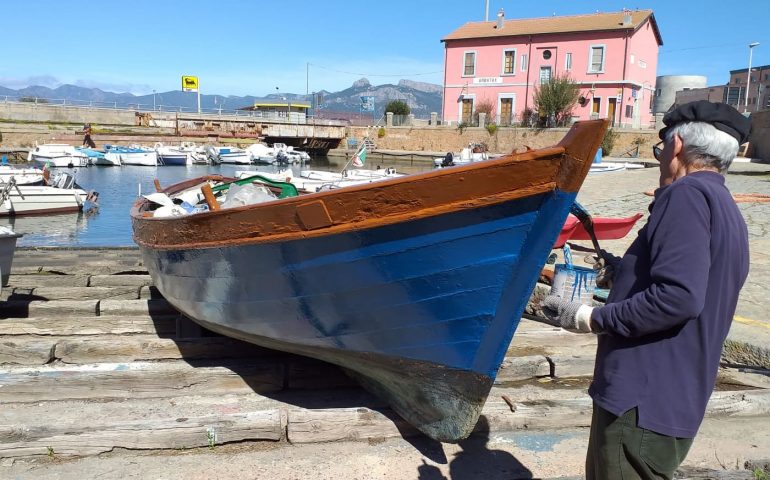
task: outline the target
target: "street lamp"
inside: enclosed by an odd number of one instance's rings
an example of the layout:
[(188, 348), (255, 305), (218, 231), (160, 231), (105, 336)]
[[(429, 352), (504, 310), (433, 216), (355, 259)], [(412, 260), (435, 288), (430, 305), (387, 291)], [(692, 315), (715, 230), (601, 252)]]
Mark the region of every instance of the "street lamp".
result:
[(748, 98), (750, 89), (751, 75), (751, 68), (752, 60), (753, 48), (759, 45), (759, 42), (753, 42), (748, 45), (750, 53), (749, 57), (749, 61), (747, 79), (747, 83), (745, 99), (744, 108), (744, 113), (748, 111)]
[(156, 90), (153, 90), (153, 111), (157, 110), (156, 109)]

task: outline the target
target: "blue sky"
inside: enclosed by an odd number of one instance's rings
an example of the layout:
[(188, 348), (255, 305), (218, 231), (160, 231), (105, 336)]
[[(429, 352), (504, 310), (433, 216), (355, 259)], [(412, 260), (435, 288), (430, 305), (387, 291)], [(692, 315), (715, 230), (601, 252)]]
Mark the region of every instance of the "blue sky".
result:
[[(278, 91), (297, 93), (319, 90), (338, 91), (364, 75), (374, 84), (395, 83), (402, 78), (441, 84), (443, 76), (443, 45), (439, 39), (466, 22), (483, 20), (485, 0), (300, 0), (264, 1), (145, 0), (115, 1), (5, 0), (1, 5), (3, 47), (0, 53), (0, 85), (14, 89), (37, 84), (53, 87), (66, 83), (112, 91), (140, 94), (180, 89), (180, 75), (198, 75), (202, 93), (209, 94), (261, 96)], [(613, 11), (629, 8), (653, 8), (663, 37), (658, 74), (706, 75), (710, 84), (726, 83), (729, 70), (748, 66), (748, 42), (762, 42), (754, 49), (753, 66), (770, 64), (770, 0), (745, 0), (733, 3), (711, 0), (590, 1), (560, 0), (538, 1), (490, 0), (490, 20), (504, 7), (507, 19)]]

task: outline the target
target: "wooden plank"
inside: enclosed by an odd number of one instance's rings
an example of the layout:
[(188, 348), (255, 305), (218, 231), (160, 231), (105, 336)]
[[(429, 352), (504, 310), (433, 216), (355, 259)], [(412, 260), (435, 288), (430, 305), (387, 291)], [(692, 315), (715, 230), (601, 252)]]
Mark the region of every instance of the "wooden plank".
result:
[(16, 336), (18, 337), (4, 338), (0, 342), (0, 364), (35, 365), (43, 365), (53, 360), (53, 354), (56, 341), (51, 338), (43, 338), (31, 336)]
[[(592, 401), (585, 391), (572, 390), (540, 391), (540, 397), (518, 400), (519, 389), (493, 389), (481, 413), (486, 419), (486, 425), (476, 427), (493, 432), (508, 432), (520, 430), (547, 430), (568, 428), (589, 427), (591, 421)], [(307, 443), (384, 438), (415, 435), (417, 431), (404, 423), (402, 419), (386, 409), (352, 408), (330, 409), (290, 409), (288, 413), (287, 438), (293, 443)], [(707, 410), (707, 416), (713, 417), (726, 416), (762, 416), (770, 413), (770, 391), (753, 390), (737, 392), (714, 392)], [(502, 399), (503, 395), (513, 399), (515, 411)], [(729, 408), (737, 401), (740, 405)]]
[(149, 274), (127, 274), (123, 275), (92, 275), (90, 279), (89, 286), (136, 286), (134, 287), (148, 286), (153, 284), (153, 280)]
[(496, 384), (508, 382), (526, 380), (526, 379), (549, 376), (551, 373), (551, 366), (545, 356), (534, 355), (536, 356), (512, 357), (505, 357), (499, 369), (495, 380)]
[(70, 275), (33, 274), (32, 274), (12, 274), (9, 278), (9, 285), (16, 287), (30, 287), (53, 286), (58, 286), (65, 285), (73, 287), (84, 287), (88, 286), (90, 275), (86, 274)]
[(189, 395), (210, 395), (230, 393), (275, 392), (284, 388), (284, 367), (280, 362), (260, 361), (254, 362), (222, 363), (214, 367), (195, 367), (183, 361), (157, 363), (145, 362), (86, 365), (47, 365), (33, 368), (7, 367), (0, 368), (0, 402), (26, 402), (71, 399), (97, 399), (165, 397), (179, 395), (181, 391)]
[(33, 426), (17, 425), (13, 427), (0, 426), (0, 457), (13, 457), (35, 455), (46, 455), (52, 452), (57, 455), (93, 455), (109, 451), (115, 448), (142, 449), (172, 449), (213, 446), (231, 442), (250, 440), (281, 440), (284, 431), (281, 411), (275, 409), (244, 413), (211, 415), (196, 417), (174, 417), (145, 421), (135, 421), (97, 424), (79, 422), (75, 424), (63, 425), (57, 422), (44, 426)]
[(408, 424), (400, 417), (388, 409), (377, 410), (362, 408), (310, 409), (290, 409), (288, 413), (287, 438), (291, 443), (313, 443), (339, 441), (346, 441), (416, 436), (421, 434), (416, 428)]
[(593, 377), (595, 360), (595, 352), (588, 355), (549, 355), (548, 358), (553, 366), (553, 375), (556, 377), (566, 378), (585, 377)]
[(174, 307), (164, 299), (150, 299), (146, 300), (101, 300), (99, 303), (99, 315), (165, 315), (178, 313)]
[(0, 335), (6, 336), (21, 335), (81, 335), (88, 336), (108, 334), (114, 335), (133, 334), (154, 334), (166, 336), (175, 334), (177, 315), (155, 316), (144, 315), (140, 316), (83, 316), (43, 317), (0, 320)]
[(290, 356), (287, 360), (287, 387), (291, 389), (309, 389), (332, 388), (358, 386), (358, 383), (350, 377), (338, 366), (317, 360), (296, 356)]
[[(14, 288), (12, 294), (12, 300), (24, 300), (23, 297), (28, 296), (30, 300), (88, 300), (111, 299), (138, 299), (138, 287), (129, 286), (117, 287), (82, 287), (60, 286), (43, 286), (32, 289), (21, 287)], [(63, 279), (61, 283), (66, 283)]]
[(139, 299), (149, 299), (164, 298), (155, 286), (141, 286), (139, 292)]
[(56, 342), (54, 356), (63, 362), (80, 364), (106, 362), (110, 363), (154, 360), (193, 360), (223, 358), (251, 358), (275, 355), (275, 351), (227, 337), (206, 337), (175, 340), (143, 335), (138, 336), (113, 336), (106, 338), (68, 338), (60, 339)]
[(88, 315), (95, 316), (97, 313), (98, 300), (62, 300), (42, 301), (35, 300), (31, 301), (9, 301), (0, 303), (0, 317), (7, 318), (44, 317), (44, 316), (61, 315), (69, 316), (78, 315)]

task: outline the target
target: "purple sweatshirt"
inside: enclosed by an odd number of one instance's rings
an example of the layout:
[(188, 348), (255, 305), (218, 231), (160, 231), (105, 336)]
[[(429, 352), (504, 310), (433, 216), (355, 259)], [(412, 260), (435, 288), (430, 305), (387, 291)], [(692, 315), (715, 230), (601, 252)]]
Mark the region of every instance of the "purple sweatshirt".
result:
[(656, 191), (648, 221), (623, 257), (606, 305), (593, 309), (592, 320), (599, 333), (594, 377), (589, 393), (600, 407), (618, 416), (634, 407), (638, 407), (638, 426), (668, 436), (694, 438), (702, 421), (709, 398), (714, 387), (723, 343), (728, 333), (741, 289), (748, 274), (749, 254), (747, 226), (728, 189), (723, 176), (712, 171), (700, 171), (689, 174)]

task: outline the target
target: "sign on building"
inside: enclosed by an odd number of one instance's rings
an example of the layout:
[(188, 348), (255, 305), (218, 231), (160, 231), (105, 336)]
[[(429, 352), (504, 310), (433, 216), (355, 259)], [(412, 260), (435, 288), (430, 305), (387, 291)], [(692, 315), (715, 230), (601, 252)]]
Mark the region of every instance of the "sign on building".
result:
[(182, 90), (186, 92), (195, 91), (199, 91), (199, 82), (197, 76), (182, 76)]
[(374, 111), (374, 96), (361, 96), (361, 110), (364, 111)]

